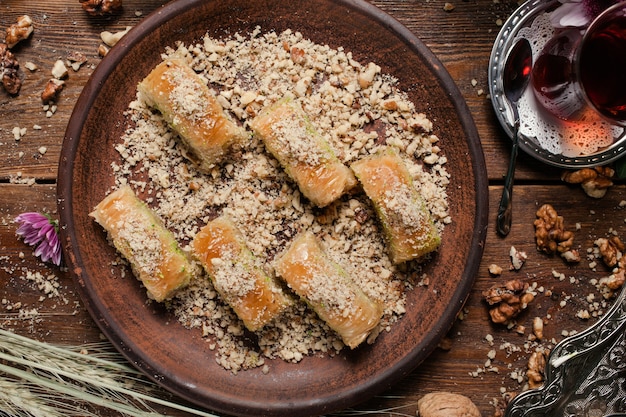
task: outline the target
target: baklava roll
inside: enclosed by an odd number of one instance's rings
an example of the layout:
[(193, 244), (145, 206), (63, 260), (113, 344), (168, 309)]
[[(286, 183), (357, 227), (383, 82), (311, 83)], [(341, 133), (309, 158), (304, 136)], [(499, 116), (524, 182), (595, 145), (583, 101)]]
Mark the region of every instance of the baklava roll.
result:
[(351, 348), (355, 348), (363, 342), (373, 330), (377, 328), (382, 315), (382, 308), (376, 303), (369, 299), (366, 295), (352, 280), (341, 266), (331, 261), (321, 247), (313, 233), (305, 232), (297, 237), (285, 253), (276, 261), (275, 268), (277, 275), (283, 279), (294, 292), (307, 302), (320, 318), (341, 337), (344, 343)]
[(222, 216), (213, 220), (200, 230), (191, 243), (193, 253), (203, 266), (213, 283), (218, 293), (243, 322), (247, 329), (251, 331), (257, 331), (283, 312), (286, 308), (292, 304), (292, 300), (272, 278), (257, 263), (255, 257), (246, 244), (242, 235), (233, 222), (226, 216)]
[(182, 60), (171, 59), (161, 63), (150, 72), (138, 85), (140, 96), (149, 106), (157, 109), (172, 128), (179, 136), (190, 153), (189, 158), (197, 164), (199, 168), (205, 171), (209, 170), (225, 156), (233, 145), (243, 142), (248, 136), (245, 130), (230, 119), (202, 78)]
[(187, 285), (193, 275), (193, 269), (189, 258), (180, 248), (172, 233), (166, 229), (158, 216), (141, 200), (134, 193), (130, 186), (126, 185), (121, 187), (104, 198), (90, 214), (107, 232), (114, 246), (130, 264), (133, 272), (146, 288), (149, 297), (159, 302), (169, 299), (179, 289)]
[(440, 243), (440, 236), (423, 199), (414, 185), (406, 164), (396, 152), (387, 147), (387, 150), (366, 157), (352, 164), (351, 167), (367, 195), (373, 203), (382, 225), (387, 242), (391, 261), (397, 264), (421, 257), (437, 249)]
[(332, 149), (322, 135), (317, 131), (299, 103), (289, 98), (284, 98), (265, 109), (249, 123), (256, 135), (260, 137), (266, 148), (280, 163), (287, 174), (297, 185), (304, 196), (315, 205), (319, 207), (324, 207), (337, 199), (357, 183), (352, 171), (339, 160)]

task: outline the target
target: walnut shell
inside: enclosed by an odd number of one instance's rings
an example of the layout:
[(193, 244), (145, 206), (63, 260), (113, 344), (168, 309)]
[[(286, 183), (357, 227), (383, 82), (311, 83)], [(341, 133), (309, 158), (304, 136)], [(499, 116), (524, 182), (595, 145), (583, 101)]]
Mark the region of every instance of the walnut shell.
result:
[(418, 402), (418, 416), (423, 417), (481, 417), (481, 413), (473, 402), (469, 398), (462, 395), (448, 392), (435, 392), (424, 395)]

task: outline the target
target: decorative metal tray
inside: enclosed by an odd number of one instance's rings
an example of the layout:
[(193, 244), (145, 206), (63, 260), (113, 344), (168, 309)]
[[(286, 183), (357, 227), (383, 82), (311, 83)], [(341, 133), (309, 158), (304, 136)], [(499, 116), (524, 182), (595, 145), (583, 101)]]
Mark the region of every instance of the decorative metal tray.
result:
[(614, 304), (601, 320), (583, 332), (565, 339), (552, 350), (545, 372), (545, 383), (541, 388), (524, 392), (517, 396), (508, 406), (505, 417), (532, 417), (536, 416), (573, 417), (626, 417), (626, 286)]

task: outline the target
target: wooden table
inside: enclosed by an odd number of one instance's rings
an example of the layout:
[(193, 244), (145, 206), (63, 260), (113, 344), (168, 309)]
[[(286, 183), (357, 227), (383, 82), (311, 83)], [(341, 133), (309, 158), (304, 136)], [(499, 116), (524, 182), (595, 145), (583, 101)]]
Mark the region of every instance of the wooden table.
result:
[[(596, 320), (576, 318), (576, 313), (588, 307), (587, 295), (597, 292), (589, 279), (607, 276), (607, 270), (600, 265), (593, 271), (585, 258), (595, 239), (613, 231), (624, 234), (626, 213), (620, 203), (625, 195), (623, 185), (614, 185), (603, 199), (591, 199), (577, 186), (567, 185), (560, 181), (561, 170), (542, 165), (527, 155), (520, 155), (516, 177), (513, 226), (509, 237), (501, 238), (494, 232), (495, 215), (510, 151), (510, 141), (497, 122), (488, 94), (487, 65), (493, 42), (502, 24), (519, 3), (511, 0), (450, 0), (454, 10), (445, 10), (443, 0), (378, 0), (372, 2), (399, 20), (424, 41), (441, 60), (457, 84), (468, 104), (480, 134), (489, 176), (490, 210), (489, 228), (484, 255), (476, 281), (463, 313), (448, 335), (446, 349), (438, 349), (409, 376), (381, 395), (355, 406), (355, 410), (389, 410), (379, 415), (415, 414), (417, 399), (432, 391), (447, 391), (464, 394), (471, 398), (485, 416), (494, 415), (494, 404), (502, 398), (503, 392), (519, 392), (524, 385), (528, 359), (534, 348), (528, 341), (534, 317), (545, 320), (544, 340), (540, 345), (549, 347), (569, 333), (583, 330)], [(89, 18), (76, 0), (0, 0), (0, 27), (3, 31), (21, 15), (28, 14), (34, 20), (35, 31), (31, 38), (13, 49), (22, 66), (24, 84), (18, 96), (12, 97), (0, 90), (0, 301), (0, 326), (24, 335), (55, 344), (80, 344), (100, 340), (100, 332), (82, 306), (71, 278), (66, 270), (41, 263), (15, 234), (14, 217), (25, 211), (56, 212), (55, 187), (58, 161), (66, 125), (78, 96), (100, 59), (97, 52), (102, 30), (114, 32), (133, 25), (165, 2), (157, 0), (126, 0), (123, 14), (114, 18)], [(520, 279), (544, 289), (517, 320), (518, 325), (526, 328), (524, 332), (491, 323), (482, 293), (491, 286), (510, 279)], [(564, 219), (568, 229), (575, 231), (575, 245), (584, 257), (579, 264), (569, 265), (559, 258), (538, 253), (535, 245), (533, 223), (537, 208), (545, 203), (552, 204)], [(55, 61), (75, 52), (84, 53), (89, 60), (76, 72), (72, 70), (53, 114), (46, 114), (40, 96)], [(509, 271), (511, 246), (528, 253), (528, 260), (520, 271)], [(48, 296), (31, 278), (38, 274), (58, 285), (58, 295)], [(505, 270), (500, 276), (489, 275), (489, 264), (497, 264)], [(30, 61), (39, 68), (32, 72), (23, 66)], [(15, 127), (23, 129), (23, 135), (16, 140)], [(565, 279), (559, 279), (555, 273), (564, 274)], [(490, 350), (495, 354), (489, 365)]]

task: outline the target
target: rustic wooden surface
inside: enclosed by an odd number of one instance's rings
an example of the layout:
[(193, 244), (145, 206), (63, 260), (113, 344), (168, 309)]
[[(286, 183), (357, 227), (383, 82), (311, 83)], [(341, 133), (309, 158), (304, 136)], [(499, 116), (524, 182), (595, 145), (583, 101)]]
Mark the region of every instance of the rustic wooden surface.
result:
[[(519, 3), (509, 0), (448, 0), (456, 8), (444, 12), (444, 0), (380, 0), (372, 2), (402, 22), (427, 44), (447, 68), (467, 101), (482, 141), (490, 183), (490, 214), (488, 235), (481, 267), (463, 315), (448, 335), (449, 349), (439, 349), (411, 374), (386, 392), (355, 407), (359, 411), (382, 410), (379, 415), (416, 415), (416, 401), (427, 392), (446, 391), (465, 394), (476, 403), (484, 416), (491, 416), (503, 392), (519, 392), (525, 383), (514, 378), (518, 372), (524, 376), (531, 349), (525, 348), (534, 316), (545, 319), (545, 339), (559, 341), (569, 332), (582, 330), (595, 321), (576, 318), (576, 312), (587, 307), (586, 295), (597, 292), (589, 280), (607, 275), (606, 269), (591, 270), (586, 259), (576, 265), (567, 265), (559, 257), (548, 257), (536, 251), (533, 224), (536, 208), (545, 203), (551, 203), (565, 219), (566, 226), (573, 231), (578, 222), (575, 244), (584, 256), (597, 237), (605, 236), (612, 230), (624, 233), (626, 214), (619, 204), (626, 195), (623, 185), (613, 186), (602, 200), (591, 199), (577, 186), (569, 186), (560, 182), (560, 170), (544, 166), (525, 155), (520, 155), (514, 193), (514, 214), (512, 232), (503, 240), (494, 231), (495, 214), (510, 150), (509, 141), (497, 123), (488, 95), (487, 66), (492, 44), (503, 22)], [(99, 330), (83, 308), (68, 271), (41, 263), (15, 234), (14, 217), (25, 211), (56, 212), (55, 188), (57, 165), (66, 125), (81, 89), (100, 60), (97, 53), (100, 32), (106, 30), (114, 32), (133, 25), (165, 2), (156, 0), (125, 0), (124, 13), (113, 18), (93, 18), (86, 15), (77, 0), (0, 0), (0, 33), (21, 15), (28, 14), (34, 20), (35, 32), (31, 38), (13, 50), (21, 64), (32, 61), (40, 68), (33, 72), (21, 67), (24, 83), (19, 95), (13, 98), (0, 90), (0, 320), (0, 326), (37, 339), (58, 344), (79, 344), (100, 340)], [(491, 286), (515, 277), (551, 291), (553, 296), (541, 294), (518, 319), (518, 324), (527, 327), (524, 334), (490, 323), (482, 292)], [(54, 62), (73, 52), (83, 52), (89, 60), (78, 72), (71, 71), (52, 117), (47, 117), (40, 96)], [(47, 297), (28, 276), (39, 273), (59, 283), (59, 296)], [(512, 245), (530, 256), (519, 272), (509, 271), (509, 250)], [(494, 263), (505, 269), (499, 278), (489, 275), (488, 266)], [(491, 349), (497, 353), (491, 363), (497, 370), (483, 371)], [(17, 141), (13, 134), (14, 127), (25, 128), (27, 132)], [(553, 271), (565, 274), (566, 280), (555, 278)], [(487, 341), (487, 335), (493, 336), (493, 347)], [(35, 310), (37, 315), (24, 315)]]

